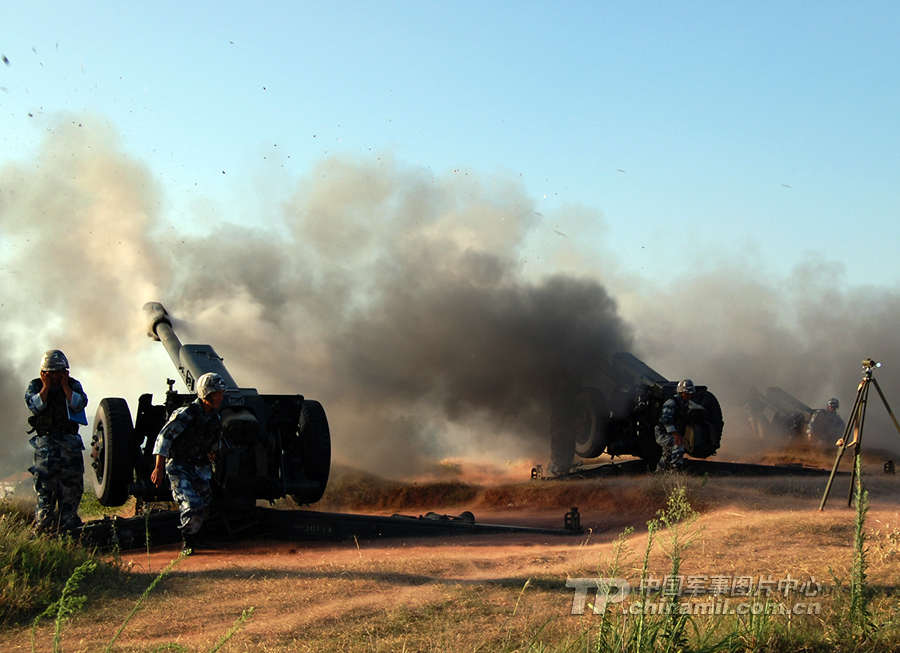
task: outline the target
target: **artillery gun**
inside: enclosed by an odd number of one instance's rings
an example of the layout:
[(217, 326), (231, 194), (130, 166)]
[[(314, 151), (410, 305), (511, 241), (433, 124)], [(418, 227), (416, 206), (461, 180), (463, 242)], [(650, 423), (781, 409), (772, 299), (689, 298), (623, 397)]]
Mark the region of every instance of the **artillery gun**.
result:
[[(561, 394), (554, 402), (551, 419), (551, 471), (558, 473), (566, 471), (571, 465), (575, 454), (584, 459), (594, 458), (604, 453), (614, 456), (630, 455), (643, 459), (650, 469), (654, 469), (662, 451), (655, 439), (655, 428), (659, 421), (663, 403), (675, 395), (677, 382), (668, 380), (631, 353), (619, 352), (610, 357), (608, 366), (595, 372), (579, 389)], [(695, 384), (695, 393), (691, 401), (686, 431), (683, 435), (685, 450), (692, 457), (705, 458), (713, 455), (719, 448), (724, 423), (719, 402), (706, 386)]]
[(212, 346), (205, 344), (182, 344), (175, 333), (169, 314), (161, 304), (152, 301), (143, 306), (148, 322), (148, 336), (163, 344), (188, 392), (180, 393), (173, 389), (175, 381), (169, 378), (164, 403), (154, 406), (151, 393), (140, 395), (134, 423), (125, 398), (105, 398), (100, 401), (95, 417), (91, 445), (92, 471), (90, 475), (98, 499), (103, 506), (121, 506), (131, 494), (144, 502), (172, 500), (168, 481), (158, 488), (149, 480), (154, 464), (152, 451), (158, 432), (174, 411), (194, 400), (196, 380), (204, 373), (215, 372), (223, 378), (227, 387), (221, 412), (222, 434), (216, 449), (213, 467), (213, 510), (227, 519), (251, 512), (259, 499), (271, 501), (289, 495), (299, 504), (310, 504), (319, 500), (325, 491), (330, 469), (331, 449), (329, 428), (325, 412), (320, 403), (300, 395), (261, 395), (255, 388), (239, 387)]
[(758, 440), (769, 443), (801, 442), (807, 438), (807, 427), (816, 410), (776, 385), (761, 392), (755, 388), (751, 389), (744, 408), (751, 434)]

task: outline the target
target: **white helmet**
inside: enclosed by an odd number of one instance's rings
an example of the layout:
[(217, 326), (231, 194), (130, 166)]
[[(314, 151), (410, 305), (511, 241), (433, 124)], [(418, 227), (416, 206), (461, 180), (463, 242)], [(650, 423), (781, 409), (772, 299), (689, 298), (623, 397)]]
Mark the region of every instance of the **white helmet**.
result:
[(202, 399), (204, 399), (213, 393), (219, 391), (225, 391), (227, 387), (225, 382), (219, 374), (213, 372), (209, 372), (200, 376), (197, 380), (196, 386), (198, 396)]

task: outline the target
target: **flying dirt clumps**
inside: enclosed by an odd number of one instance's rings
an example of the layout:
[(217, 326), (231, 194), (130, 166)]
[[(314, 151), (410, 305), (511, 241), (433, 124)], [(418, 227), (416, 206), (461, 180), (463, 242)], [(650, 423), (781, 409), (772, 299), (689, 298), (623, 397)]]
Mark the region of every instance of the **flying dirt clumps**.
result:
[[(172, 371), (164, 352), (146, 338), (140, 308), (147, 300), (160, 300), (179, 322), (182, 340), (212, 344), (240, 384), (267, 392), (301, 393), (324, 403), (334, 437), (334, 456), (378, 472), (413, 474), (450, 455), (502, 461), (504, 457), (547, 456), (548, 395), (577, 383), (582, 373), (631, 343), (630, 333), (602, 284), (587, 276), (527, 276), (523, 265), (528, 239), (542, 220), (520, 183), (502, 177), (481, 179), (400, 167), (387, 158), (359, 162), (330, 157), (312, 168), (282, 202), (260, 202), (279, 209), (260, 217), (250, 198), (226, 217), (202, 214), (197, 221), (212, 225), (207, 235), (167, 222), (158, 186), (145, 166), (123, 153), (117, 137), (96, 118), (72, 128), (72, 116), (62, 116), (53, 127), (35, 161), (0, 168), (0, 228), (9, 245), (0, 252), (8, 279), (1, 294), (8, 320), (0, 327), (18, 370), (26, 370), (49, 347), (64, 349), (95, 407), (103, 396), (123, 396), (134, 405), (141, 392), (161, 392)], [(19, 372), (3, 400), (24, 418), (26, 372)], [(3, 424), (2, 441), (21, 442), (21, 429)]]
[[(324, 162), (299, 187), (283, 216), (288, 236), (276, 240), (246, 233), (230, 245), (222, 237), (195, 242), (190, 253), (201, 282), (186, 289), (175, 305), (194, 316), (190, 326), (197, 334), (216, 332), (216, 349), (239, 358), (239, 378), (252, 378), (248, 362), (265, 371), (263, 378), (287, 391), (291, 386), (323, 401), (335, 434), (336, 454), (376, 472), (416, 474), (447, 455), (546, 457), (550, 394), (577, 384), (585, 373), (630, 344), (630, 334), (605, 288), (593, 279), (559, 275), (533, 280), (525, 277), (518, 254), (537, 217), (521, 188), (501, 181), (485, 186), (473, 180), (437, 179), (423, 171), (400, 170), (391, 165), (358, 164), (334, 159)], [(212, 273), (224, 251), (231, 264), (220, 276)]]

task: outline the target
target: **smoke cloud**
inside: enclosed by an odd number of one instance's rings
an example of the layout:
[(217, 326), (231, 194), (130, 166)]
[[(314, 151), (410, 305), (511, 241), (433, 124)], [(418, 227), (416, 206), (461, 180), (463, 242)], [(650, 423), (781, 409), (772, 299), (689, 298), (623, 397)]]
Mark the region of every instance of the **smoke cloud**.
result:
[[(725, 408), (726, 423), (723, 451), (744, 452), (777, 444), (747, 440), (744, 407), (752, 388), (780, 387), (813, 408), (823, 408), (829, 397), (839, 397), (842, 416), (846, 421), (862, 376), (861, 360), (870, 356), (886, 362), (875, 374), (893, 409), (900, 398), (900, 344), (894, 330), (900, 316), (900, 288), (848, 286), (842, 265), (810, 256), (798, 264), (787, 278), (776, 282), (765, 279), (754, 260), (717, 264), (696, 277), (679, 279), (667, 287), (642, 287), (640, 299), (625, 300), (623, 311), (636, 326), (636, 339), (646, 360), (665, 374), (693, 377), (695, 381), (709, 385)], [(900, 451), (900, 438), (874, 389), (866, 411), (865, 446)]]
[[(559, 275), (527, 280), (520, 259), (526, 238), (540, 221), (522, 186), (503, 179), (478, 180), (466, 175), (438, 178), (423, 170), (403, 169), (390, 161), (350, 162), (335, 158), (321, 162), (283, 205), (279, 220), (249, 226), (219, 225), (210, 235), (198, 237), (166, 229), (158, 190), (148, 170), (122, 153), (113, 133), (62, 124), (50, 136), (34, 167), (8, 166), (0, 172), (0, 228), (14, 246), (6, 252), (6, 264), (19, 283), (7, 285), (3, 297), (15, 319), (2, 328), (24, 367), (36, 364), (44, 348), (61, 347), (95, 404), (104, 396), (125, 396), (133, 405), (139, 393), (161, 389), (163, 378), (173, 375), (162, 347), (146, 339), (140, 307), (145, 300), (160, 299), (180, 322), (177, 327), (182, 340), (213, 343), (240, 384), (271, 392), (299, 392), (324, 403), (332, 426), (335, 457), (380, 472), (412, 475), (442, 458), (474, 452), (492, 459), (546, 456), (547, 399), (560, 388), (572, 388), (585, 372), (631, 344), (630, 330), (617, 315), (616, 303), (596, 279)], [(10, 402), (10, 413), (26, 415), (19, 390)], [(8, 425), (4, 441), (19, 442), (22, 432)], [(22, 388), (32, 374), (15, 376)]]
[(284, 236), (275, 240), (271, 232), (240, 230), (225, 238), (208, 239), (192, 243), (191, 269), (200, 271), (173, 302), (192, 317), (190, 329), (198, 334), (214, 333), (218, 350), (239, 352), (234, 371), (240, 379), (263, 379), (268, 387), (321, 399), (328, 409), (339, 456), (378, 471), (402, 474), (419, 472), (443, 457), (478, 452), (493, 459), (547, 456), (548, 397), (560, 387), (569, 387), (613, 352), (630, 346), (630, 331), (617, 315), (616, 304), (596, 280), (555, 275), (537, 282), (526, 281), (518, 259), (523, 240), (538, 221), (532, 205), (520, 187), (498, 180), (483, 184), (471, 179), (436, 179), (423, 171), (403, 170), (390, 163), (352, 163), (331, 158), (318, 166), (284, 207)]
[[(141, 306), (147, 300), (160, 300), (178, 320), (175, 328), (183, 341), (212, 343), (239, 384), (272, 393), (300, 393), (324, 403), (331, 424), (335, 459), (387, 475), (418, 474), (446, 456), (485, 460), (546, 460), (550, 396), (574, 385), (615, 351), (630, 350), (669, 378), (689, 377), (712, 388), (725, 408), (724, 450), (744, 437), (742, 406), (751, 387), (779, 386), (816, 408), (832, 395), (840, 397), (845, 417), (859, 379), (859, 360), (872, 354), (889, 362), (877, 375), (890, 399), (900, 394), (900, 345), (889, 331), (900, 315), (900, 292), (895, 288), (848, 288), (839, 266), (824, 260), (805, 260), (788, 279), (773, 280), (756, 273), (754, 262), (711, 264), (702, 273), (664, 285), (623, 275), (614, 255), (584, 252), (588, 240), (577, 238), (597, 216), (583, 209), (564, 210), (551, 221), (540, 215), (521, 185), (507, 179), (458, 174), (436, 175), (382, 158), (362, 162), (330, 157), (314, 167), (278, 205), (278, 213), (232, 225), (229, 215), (204, 236), (168, 223), (160, 188), (143, 164), (124, 154), (115, 134), (83, 117), (56, 125), (35, 161), (0, 167), (0, 301), (6, 318), (0, 328), (6, 359), (0, 359), (0, 444), (7, 473), (28, 467), (22, 395), (45, 349), (63, 348), (90, 397), (89, 416), (103, 396), (124, 396), (133, 408), (141, 392), (161, 394), (174, 371), (162, 347), (146, 338)], [(882, 408), (872, 405), (870, 441), (887, 447), (893, 437)]]
[(96, 405), (100, 388), (119, 396), (135, 368), (135, 356), (141, 341), (140, 315), (132, 308), (137, 298), (158, 292), (166, 271), (147, 230), (158, 221), (158, 190), (145, 167), (120, 153), (115, 133), (102, 127), (81, 129), (79, 120), (59, 120), (33, 163), (0, 167), (0, 274), (3, 280), (0, 296), (4, 317), (0, 333), (9, 362), (3, 366), (0, 441), (7, 454), (2, 461), (6, 473), (27, 468), (31, 452), (25, 433), (27, 412), (23, 399), (27, 381), (37, 376), (42, 353), (49, 348), (62, 348), (70, 359), (72, 375), (83, 382), (91, 404)]

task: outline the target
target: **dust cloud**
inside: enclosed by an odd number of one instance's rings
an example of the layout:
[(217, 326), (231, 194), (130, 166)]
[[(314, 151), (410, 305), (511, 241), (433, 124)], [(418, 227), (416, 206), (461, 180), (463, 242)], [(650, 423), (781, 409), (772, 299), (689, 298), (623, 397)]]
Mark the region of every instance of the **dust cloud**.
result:
[(3, 370), (2, 420), (0, 438), (5, 454), (1, 468), (6, 474), (28, 467), (31, 450), (27, 444), (24, 393), (28, 381), (37, 376), (42, 353), (49, 348), (62, 348), (72, 364), (71, 374), (83, 382), (89, 398), (89, 414), (94, 411), (101, 388), (118, 397), (127, 379), (134, 377), (134, 359), (142, 332), (139, 314), (132, 308), (138, 299), (159, 291), (166, 270), (148, 231), (159, 220), (158, 189), (144, 166), (121, 153), (115, 133), (102, 127), (82, 129), (78, 122), (103, 123), (83, 116), (77, 120), (59, 119), (33, 162), (0, 166), (0, 304), (4, 313), (0, 334), (8, 361)]
[(557, 275), (534, 282), (525, 279), (518, 257), (524, 239), (537, 222), (534, 207), (519, 186), (500, 180), (436, 178), (425, 171), (401, 169), (391, 163), (361, 163), (330, 159), (321, 163), (299, 186), (284, 208), (281, 239), (268, 232), (241, 230), (228, 243), (217, 237), (192, 243), (192, 269), (201, 271), (173, 302), (181, 314), (191, 314), (191, 333), (215, 333), (217, 351), (234, 353), (238, 379), (263, 379), (267, 387), (320, 399), (329, 413), (338, 455), (369, 470), (401, 475), (419, 473), (444, 457), (464, 454), (495, 459), (547, 456), (548, 397), (562, 387), (572, 387), (590, 369), (630, 343), (630, 331), (617, 315), (616, 304), (597, 280)]
[[(798, 266), (789, 279), (773, 280), (754, 272), (754, 266), (723, 262), (667, 285), (624, 275), (615, 255), (578, 257), (571, 250), (586, 219), (583, 208), (552, 217), (560, 235), (543, 244), (548, 222), (519, 183), (502, 176), (438, 175), (381, 157), (368, 160), (325, 159), (312, 168), (284, 198), (260, 198), (259, 205), (280, 207), (275, 215), (223, 216), (206, 235), (170, 222), (162, 192), (149, 169), (125, 153), (115, 133), (84, 117), (58, 122), (34, 160), (0, 167), (0, 300), (4, 313), (0, 441), (6, 473), (28, 467), (22, 394), (45, 348), (63, 348), (91, 398), (90, 414), (103, 396), (123, 396), (133, 408), (141, 392), (161, 393), (174, 370), (161, 346), (146, 339), (141, 307), (145, 301), (160, 300), (177, 320), (176, 329), (183, 342), (210, 342), (240, 384), (273, 393), (300, 393), (323, 402), (330, 420), (335, 460), (392, 477), (420, 474), (446, 458), (514, 464), (523, 459), (546, 460), (550, 396), (569, 389), (616, 350), (631, 350), (670, 379), (688, 376), (711, 387), (726, 408), (724, 446), (743, 441), (741, 408), (751, 387), (780, 386), (816, 408), (832, 395), (840, 397), (845, 417), (859, 378), (859, 361), (870, 354), (888, 362), (877, 374), (889, 398), (900, 396), (900, 345), (890, 331), (900, 315), (900, 295), (896, 288), (849, 288), (836, 264), (810, 259)], [(887, 445), (892, 437), (880, 406), (872, 405), (871, 441)], [(536, 249), (543, 253), (543, 267), (525, 261)], [(562, 259), (580, 264), (555, 266)]]
[[(752, 440), (746, 428), (744, 405), (752, 388), (779, 386), (812, 408), (822, 408), (830, 397), (840, 398), (840, 414), (847, 421), (862, 374), (861, 361), (870, 356), (885, 363), (874, 373), (894, 410), (900, 400), (900, 345), (895, 326), (900, 320), (900, 290), (896, 287), (852, 287), (846, 282), (841, 265), (809, 255), (785, 279), (771, 280), (758, 272), (759, 266), (752, 260), (716, 265), (696, 276), (678, 279), (667, 287), (642, 288), (641, 298), (623, 302), (623, 312), (636, 327), (635, 338), (648, 362), (666, 375), (691, 377), (697, 382), (709, 385), (724, 406), (726, 421), (722, 452), (756, 452), (778, 444)], [(874, 388), (866, 414), (864, 445), (900, 452), (900, 438)]]
[[(146, 339), (140, 308), (145, 300), (161, 300), (176, 318), (181, 340), (213, 343), (240, 384), (269, 392), (299, 392), (324, 402), (332, 426), (335, 456), (381, 473), (413, 474), (448, 456), (479, 455), (496, 458), (546, 457), (547, 398), (560, 389), (574, 387), (585, 372), (632, 343), (629, 329), (617, 314), (616, 303), (596, 279), (554, 274), (538, 280), (525, 279), (520, 258), (524, 241), (540, 219), (520, 185), (501, 178), (437, 177), (425, 170), (403, 168), (386, 159), (366, 162), (326, 159), (300, 181), (278, 217), (240, 226), (220, 224), (210, 235), (196, 236), (172, 230), (162, 215), (160, 193), (148, 170), (122, 152), (114, 134), (90, 128), (80, 128), (59, 124), (33, 165), (8, 165), (0, 171), (0, 229), (12, 245), (4, 251), (6, 271), (17, 282), (5, 284), (3, 300), (13, 318), (1, 328), (20, 365), (35, 364), (44, 348), (61, 347), (96, 406), (102, 396), (124, 396), (133, 404), (141, 392), (160, 389), (164, 376), (173, 374), (163, 349)], [(10, 419), (3, 440), (15, 443), (24, 436)], [(9, 403), (11, 414), (25, 416), (19, 390)], [(157, 368), (160, 379), (144, 380), (136, 371)], [(32, 375), (17, 374), (14, 387), (23, 386)], [(163, 366), (145, 363), (153, 350)]]
[(24, 434), (28, 427), (25, 423), (22, 407), (25, 387), (30, 377), (22, 383), (17, 382), (24, 377), (4, 354), (5, 347), (0, 352), (0, 415), (2, 419), (0, 426), (0, 460), (0, 479), (15, 472), (20, 472), (29, 466), (28, 460), (31, 450), (27, 442), (28, 436)]

